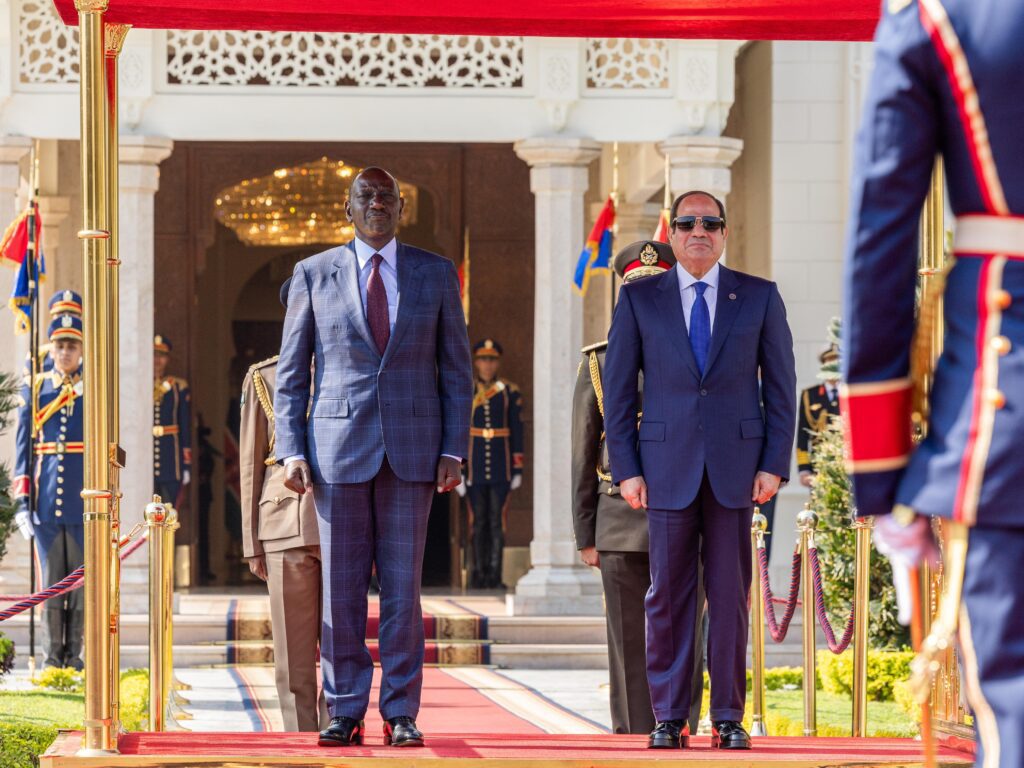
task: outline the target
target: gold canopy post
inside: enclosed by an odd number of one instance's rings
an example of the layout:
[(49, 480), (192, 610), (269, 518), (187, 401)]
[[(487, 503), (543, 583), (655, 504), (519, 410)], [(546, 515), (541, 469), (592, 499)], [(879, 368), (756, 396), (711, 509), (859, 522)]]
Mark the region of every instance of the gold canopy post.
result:
[(120, 659), (119, 649), (120, 595), (121, 572), (118, 542), (120, 538), (120, 470), (125, 464), (125, 457), (119, 442), (119, 276), (118, 213), (119, 203), (118, 158), (119, 130), (117, 89), (118, 85), (118, 58), (130, 26), (121, 24), (104, 24), (105, 87), (108, 147), (108, 218), (110, 235), (106, 274), (108, 305), (106, 329), (107, 355), (107, 378), (112, 396), (107, 403), (107, 421), (110, 444), (108, 457), (109, 487), (112, 493), (110, 505), (111, 519), (111, 569), (109, 586), (111, 610), (110, 672), (112, 696), (112, 724), (116, 734), (120, 729), (119, 706)]
[(109, 349), (107, 262), (110, 257), (108, 115), (105, 104), (106, 96), (105, 50), (103, 15), (107, 8), (107, 0), (76, 0), (79, 22), (80, 47), (81, 161), (83, 214), (82, 242), (84, 285), (85, 368), (84, 373), (84, 467), (85, 605), (85, 665), (88, 672), (86, 679), (83, 756), (117, 753), (117, 728), (114, 718), (114, 693), (111, 668), (111, 629), (117, 626), (111, 603), (111, 558), (117, 556), (112, 536), (112, 504), (114, 495), (109, 486), (110, 426), (107, 407), (112, 400), (108, 369)]

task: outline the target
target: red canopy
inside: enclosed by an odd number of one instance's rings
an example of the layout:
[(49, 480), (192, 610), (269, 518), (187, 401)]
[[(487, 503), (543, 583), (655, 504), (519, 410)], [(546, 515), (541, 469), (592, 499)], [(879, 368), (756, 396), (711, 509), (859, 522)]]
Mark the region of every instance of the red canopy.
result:
[[(880, 0), (639, 0), (444, 0), (377, 0), (365, 3), (334, 0), (110, 0), (106, 19), (113, 23), (125, 23), (141, 28), (255, 30), (520, 36), (605, 37), (808, 40), (870, 40), (879, 16)], [(74, 0), (53, 0), (66, 24), (78, 24)]]

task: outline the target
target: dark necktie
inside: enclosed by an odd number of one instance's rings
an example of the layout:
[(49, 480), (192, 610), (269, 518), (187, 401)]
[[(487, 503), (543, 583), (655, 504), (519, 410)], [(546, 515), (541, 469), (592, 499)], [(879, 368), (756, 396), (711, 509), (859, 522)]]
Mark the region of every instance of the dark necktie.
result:
[(705, 371), (711, 336), (711, 325), (709, 308), (704, 295), (705, 290), (709, 287), (706, 283), (699, 281), (693, 284), (696, 292), (696, 299), (691, 311), (689, 336), (692, 350), (702, 377)]
[(381, 355), (385, 352), (390, 336), (390, 326), (388, 302), (387, 294), (380, 270), (383, 258), (379, 253), (373, 255), (371, 260), (372, 268), (367, 284), (366, 295), (366, 306), (367, 320), (373, 337)]

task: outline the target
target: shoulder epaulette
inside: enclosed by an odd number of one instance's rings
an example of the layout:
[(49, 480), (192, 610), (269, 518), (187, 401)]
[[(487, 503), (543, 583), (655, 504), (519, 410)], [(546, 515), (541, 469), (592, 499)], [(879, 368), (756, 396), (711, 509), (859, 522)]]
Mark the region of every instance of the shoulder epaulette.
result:
[(520, 392), (518, 387), (515, 383), (502, 379), (507, 389), (511, 392)]
[(593, 351), (599, 351), (604, 348), (608, 345), (608, 340), (604, 340), (599, 342), (586, 346), (581, 349), (581, 354), (586, 355)]
[(186, 389), (190, 387), (187, 380), (183, 378), (174, 376), (172, 379), (174, 384), (180, 389)]
[(249, 368), (250, 372), (266, 367), (272, 364), (276, 364), (279, 359), (279, 355), (275, 355), (271, 357), (253, 364)]

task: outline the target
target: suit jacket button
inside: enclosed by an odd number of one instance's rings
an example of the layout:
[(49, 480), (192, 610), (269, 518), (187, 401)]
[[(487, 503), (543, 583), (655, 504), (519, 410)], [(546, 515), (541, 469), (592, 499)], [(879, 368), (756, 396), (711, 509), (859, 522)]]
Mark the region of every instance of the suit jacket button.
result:
[(706, 396), (708, 393), (709, 392), (705, 389), (701, 389), (700, 392), (701, 396)]

